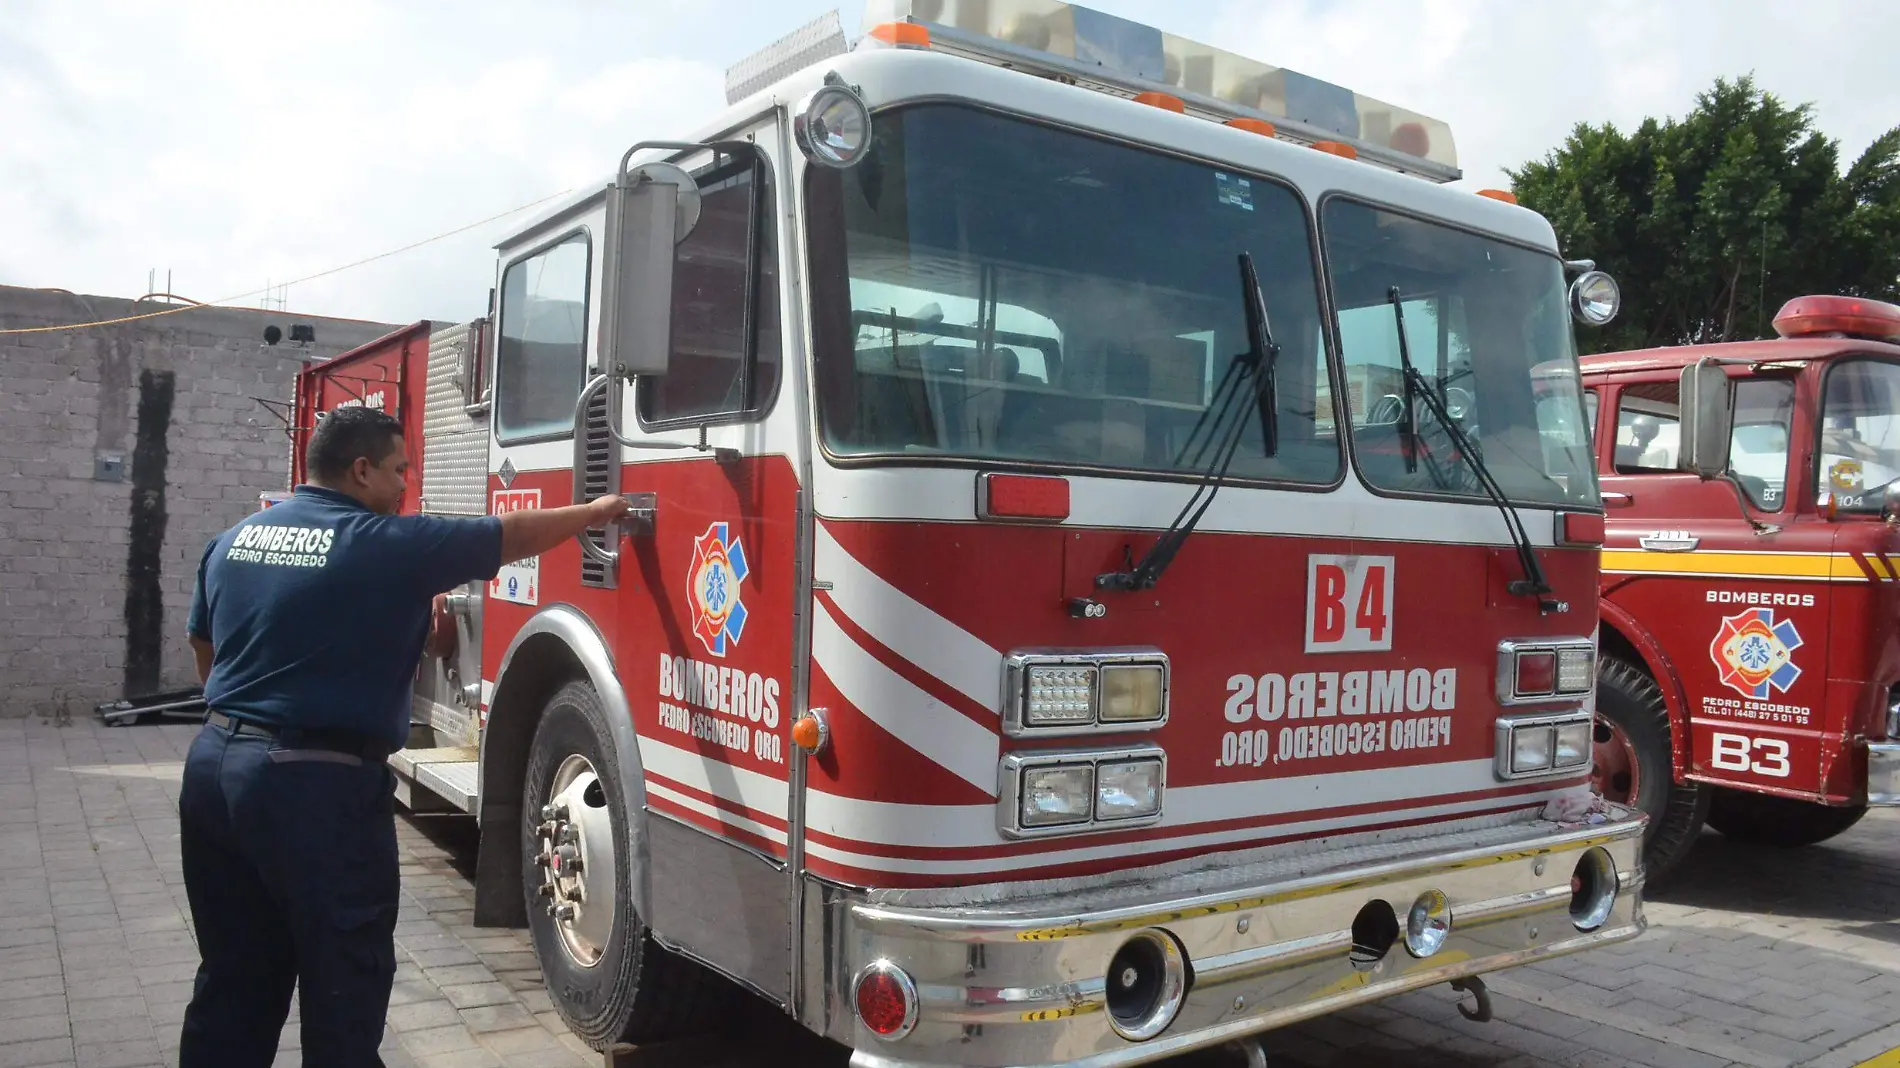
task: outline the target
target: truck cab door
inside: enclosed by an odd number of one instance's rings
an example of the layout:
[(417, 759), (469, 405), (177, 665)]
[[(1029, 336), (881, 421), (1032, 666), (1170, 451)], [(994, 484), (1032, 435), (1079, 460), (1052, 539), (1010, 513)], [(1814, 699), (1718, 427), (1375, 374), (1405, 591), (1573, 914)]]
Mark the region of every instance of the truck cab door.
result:
[(1677, 381), (1673, 378), (1624, 383), (1615, 393), (1614, 438), (1605, 442), (1604, 493), (1616, 506), (1610, 509), (1604, 561), (1604, 599), (1632, 616), (1657, 642), (1667, 663), (1663, 687), (1676, 687), (1688, 716), (1688, 771), (1693, 778), (1714, 783), (1808, 793), (1818, 790), (1832, 556), (1828, 530), (1794, 515), (1789, 487), (1798, 485), (1791, 448), (1795, 382), (1786, 377), (1741, 377), (1735, 382), (1736, 414), (1728, 480), (1705, 480), (1676, 469), (1680, 415)]

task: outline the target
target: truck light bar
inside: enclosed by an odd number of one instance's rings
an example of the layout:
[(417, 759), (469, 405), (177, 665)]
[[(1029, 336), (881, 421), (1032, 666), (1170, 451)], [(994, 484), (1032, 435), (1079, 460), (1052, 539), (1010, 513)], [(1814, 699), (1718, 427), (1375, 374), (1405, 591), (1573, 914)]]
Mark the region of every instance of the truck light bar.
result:
[[(1303, 143), (1344, 147), (1363, 160), (1444, 183), (1461, 178), (1452, 133), (1448, 124), (1294, 71), (1265, 64), (1124, 19), (1057, 0), (867, 0), (865, 27), (896, 23), (920, 24), (931, 49), (1042, 75), (1069, 78), (1086, 87), (1131, 99), (1156, 93), (1182, 101), (1186, 113), (1219, 121), (1241, 118), (1269, 121), (1281, 137)], [(859, 45), (879, 40), (869, 35)]]

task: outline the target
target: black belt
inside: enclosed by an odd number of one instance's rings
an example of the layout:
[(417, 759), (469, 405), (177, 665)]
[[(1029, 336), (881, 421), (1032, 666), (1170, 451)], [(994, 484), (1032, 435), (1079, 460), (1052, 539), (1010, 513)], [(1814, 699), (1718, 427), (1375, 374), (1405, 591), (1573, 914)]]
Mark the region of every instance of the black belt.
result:
[(290, 749), (315, 749), (352, 755), (362, 758), (366, 762), (380, 762), (386, 759), (390, 751), (387, 745), (360, 733), (332, 728), (281, 728), (254, 722), (214, 710), (207, 714), (207, 723), (236, 735), (249, 735), (274, 739)]

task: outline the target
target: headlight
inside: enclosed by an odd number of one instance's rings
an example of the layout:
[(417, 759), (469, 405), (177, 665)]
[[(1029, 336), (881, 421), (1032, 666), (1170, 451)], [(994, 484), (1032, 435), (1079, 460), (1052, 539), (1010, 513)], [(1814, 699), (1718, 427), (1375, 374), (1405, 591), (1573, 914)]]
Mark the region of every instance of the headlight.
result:
[(1024, 708), (1026, 723), (1031, 726), (1039, 726), (1088, 723), (1094, 719), (1094, 686), (1096, 673), (1093, 667), (1032, 667), (1028, 669), (1027, 691)]
[(1552, 731), (1546, 726), (1538, 726), (1514, 731), (1512, 735), (1511, 770), (1520, 774), (1549, 769), (1552, 759)]
[(1023, 827), (1043, 827), (1085, 822), (1090, 818), (1094, 792), (1094, 768), (1088, 765), (1029, 768), (1023, 772), (1021, 819)]
[(827, 77), (828, 84), (816, 91), (807, 101), (794, 120), (794, 132), (799, 148), (814, 162), (830, 168), (850, 168), (862, 159), (871, 141), (871, 121), (866, 104), (852, 89), (835, 80), (836, 74)]
[(1000, 764), (997, 808), (998, 828), (1004, 837), (1015, 839), (1096, 831), (1119, 830), (1153, 824), (1162, 818), (1167, 775), (1165, 752), (1157, 745), (1063, 751), (1044, 749), (1006, 753)]
[(1096, 819), (1101, 820), (1127, 819), (1153, 815), (1159, 811), (1162, 785), (1162, 766), (1160, 760), (1144, 760), (1132, 762), (1103, 763), (1098, 766), (1096, 776)]
[(1556, 731), (1553, 767), (1559, 769), (1577, 767), (1588, 763), (1591, 759), (1593, 743), (1593, 724), (1588, 722), (1561, 725)]
[(1588, 765), (1592, 754), (1594, 718), (1590, 710), (1579, 708), (1556, 713), (1506, 716), (1496, 720), (1495, 747), (1495, 775), (1503, 781), (1561, 774), (1575, 774)]
[(1613, 320), (1620, 309), (1620, 287), (1610, 275), (1599, 271), (1590, 271), (1578, 277), (1572, 285), (1570, 291), (1573, 315), (1585, 325), (1602, 326)]
[(1164, 672), (1159, 664), (1103, 666), (1100, 677), (1101, 687), (1100, 719), (1105, 722), (1137, 722), (1159, 719), (1163, 708)]
[(1436, 890), (1427, 890), (1416, 899), (1408, 915), (1405, 939), (1407, 949), (1414, 957), (1425, 958), (1437, 952), (1448, 939), (1451, 922), (1451, 913), (1446, 895)]

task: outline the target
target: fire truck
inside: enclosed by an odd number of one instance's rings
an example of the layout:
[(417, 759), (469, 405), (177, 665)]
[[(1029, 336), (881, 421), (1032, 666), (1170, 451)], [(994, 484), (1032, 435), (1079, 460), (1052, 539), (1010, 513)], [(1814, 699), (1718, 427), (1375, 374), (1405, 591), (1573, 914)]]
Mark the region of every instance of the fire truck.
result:
[(1900, 646), (1893, 623), (1900, 566), (1894, 525), (1900, 513), (1900, 307), (1858, 298), (1811, 296), (1788, 301), (1774, 319), (1775, 339), (1593, 355), (1580, 361), (1608, 520), (1603, 554), (1595, 780), (1603, 795), (1648, 813), (1647, 867), (1653, 878), (1681, 861), (1706, 823), (1726, 836), (1785, 848), (1819, 843), (1853, 827), (1871, 806), (1900, 805)]
[(1589, 790), (1601, 510), (1577, 378), (1573, 325), (1614, 315), (1615, 283), (1559, 253), (1551, 227), (1503, 193), (1463, 191), (1447, 125), (1319, 80), (1053, 0), (877, 2), (854, 46), (827, 17), (733, 68), (727, 110), (675, 139), (632, 144), (608, 180), (503, 239), (489, 316), (468, 325), (417, 328), (306, 374), (298, 396), (317, 397), (324, 375), (397, 379), (422, 512), (482, 515), (625, 494), (634, 515), (446, 598), (439, 644), (418, 670), (414, 744), (393, 758), (404, 803), (477, 816), (476, 923), (528, 926), (558, 1012), (594, 1047), (687, 1031), (735, 983), (872, 1065), (1142, 1064), (1404, 991), (1451, 982), (1485, 1002), (1481, 974), (1632, 938), (1643, 930), (1640, 815)]

